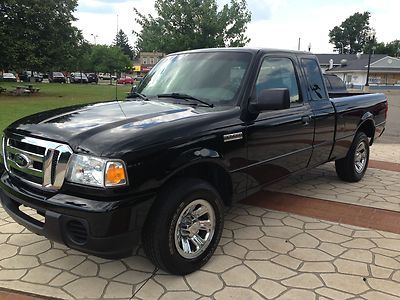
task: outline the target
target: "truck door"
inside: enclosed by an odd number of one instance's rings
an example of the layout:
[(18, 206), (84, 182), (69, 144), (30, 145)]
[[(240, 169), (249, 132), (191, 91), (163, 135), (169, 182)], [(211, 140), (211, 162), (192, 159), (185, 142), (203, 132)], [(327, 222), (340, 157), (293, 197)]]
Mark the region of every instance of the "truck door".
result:
[(248, 124), (247, 131), (248, 163), (249, 163), (248, 174), (251, 180), (248, 184), (248, 188), (254, 187), (268, 183), (278, 179), (298, 170), (306, 168), (311, 155), (314, 131), (311, 106), (305, 100), (300, 88), (300, 84), (297, 61), (295, 57), (285, 57), (269, 55), (263, 58), (259, 67), (258, 75), (254, 85), (253, 97), (263, 89), (280, 88), (289, 88), (291, 103), (290, 108), (286, 109), (261, 112), (255, 120)]
[(309, 103), (313, 111), (315, 131), (312, 156), (309, 165), (311, 167), (327, 162), (328, 160), (333, 146), (335, 133), (335, 110), (333, 105), (330, 100), (324, 84), (324, 82), (319, 65), (316, 59), (312, 57), (302, 57), (300, 60), (305, 76), (305, 80), (307, 84), (307, 88)]

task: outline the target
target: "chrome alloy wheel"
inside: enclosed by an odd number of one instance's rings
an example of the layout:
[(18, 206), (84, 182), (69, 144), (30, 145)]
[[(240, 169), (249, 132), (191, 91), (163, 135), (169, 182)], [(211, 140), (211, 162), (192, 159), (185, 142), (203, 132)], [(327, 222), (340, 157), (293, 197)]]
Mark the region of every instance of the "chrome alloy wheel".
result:
[(366, 145), (364, 141), (361, 141), (358, 145), (355, 152), (354, 164), (356, 172), (358, 173), (362, 173), (364, 170), (366, 166), (367, 160), (367, 149)]
[(175, 227), (175, 245), (178, 252), (181, 256), (187, 259), (193, 259), (198, 257), (206, 250), (213, 238), (216, 224), (215, 217), (215, 211), (211, 204), (205, 200), (201, 199), (197, 199), (188, 204), (182, 211), (180, 214)]

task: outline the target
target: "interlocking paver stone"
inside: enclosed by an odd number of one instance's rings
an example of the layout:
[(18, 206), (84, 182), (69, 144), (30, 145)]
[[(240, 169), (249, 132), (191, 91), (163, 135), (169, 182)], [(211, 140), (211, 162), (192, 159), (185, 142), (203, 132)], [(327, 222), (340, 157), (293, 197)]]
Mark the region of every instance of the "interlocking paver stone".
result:
[(244, 287), (248, 287), (255, 282), (257, 278), (253, 271), (252, 271), (247, 267), (243, 265), (240, 265), (223, 273), (221, 276), (224, 281), (227, 285), (234, 286)]
[(370, 251), (366, 250), (354, 249), (350, 249), (341, 255), (342, 258), (369, 263), (371, 263), (373, 259), (373, 255)]
[(371, 278), (367, 280), (370, 286), (374, 289), (395, 296), (399, 296), (400, 294), (400, 287), (399, 283), (393, 281), (381, 279)]
[(343, 274), (322, 274), (321, 276), (323, 280), (327, 286), (335, 289), (350, 293), (358, 294), (367, 291), (369, 288), (365, 282), (364, 282), (362, 277), (358, 276)]
[(209, 296), (213, 294), (215, 292), (223, 288), (223, 284), (218, 275), (202, 271), (198, 271), (198, 272), (193, 273), (186, 276), (186, 280), (191, 288), (192, 288), (192, 290), (203, 295)]
[(113, 262), (108, 262), (100, 265), (99, 268), (100, 266), (99, 276), (100, 276), (107, 279), (112, 278), (120, 274), (126, 270), (126, 269), (125, 265), (121, 262), (117, 261)]
[(290, 239), (290, 242), (296, 246), (297, 247), (316, 247), (319, 245), (320, 241), (319, 241), (315, 238), (309, 234), (305, 233), (302, 233)]
[(274, 252), (285, 254), (289, 252), (290, 250), (294, 249), (294, 246), (286, 240), (281, 238), (269, 237), (265, 236), (259, 239), (259, 240), (265, 247)]
[(164, 292), (164, 290), (162, 286), (152, 279), (151, 279), (136, 293), (136, 297), (140, 298), (141, 299), (157, 299), (161, 297)]
[[(160, 299), (161, 300), (175, 300), (179, 299), (192, 300), (199, 299), (199, 295), (195, 293), (190, 291), (185, 291), (181, 292), (177, 291), (179, 292), (168, 292), (163, 295)], [(203, 298), (200, 299), (210, 299), (205, 297)]]
[(253, 285), (253, 289), (255, 290), (268, 299), (273, 299), (275, 298), (288, 289), (281, 284), (271, 280), (267, 279), (260, 279)]
[(16, 246), (11, 245), (7, 244), (0, 244), (0, 260), (7, 258), (13, 257), (13, 256), (17, 254), (18, 250), (18, 247)]
[(131, 285), (114, 282), (110, 282), (105, 291), (104, 298), (120, 298), (118, 299), (125, 298), (131, 298), (133, 293), (132, 287)]
[(349, 299), (353, 297), (353, 295), (335, 290), (330, 288), (324, 287), (316, 290), (316, 292), (320, 295), (327, 297), (331, 298), (329, 299), (342, 300)]
[(107, 281), (103, 279), (95, 277), (89, 277), (87, 278), (81, 278), (74, 281), (66, 285), (64, 289), (72, 295), (77, 298), (87, 298), (98, 299), (102, 296), (105, 286), (106, 288)]
[(281, 280), (292, 276), (296, 274), (295, 272), (287, 268), (271, 262), (267, 261), (247, 261), (244, 263), (248, 266), (261, 277), (270, 279)]
[(307, 289), (314, 289), (323, 286), (322, 282), (317, 276), (313, 274), (308, 273), (306, 274), (300, 274), (289, 279), (282, 281), (283, 284), (288, 286)]
[(228, 287), (215, 294), (215, 298), (216, 300), (235, 299), (246, 299), (253, 300), (264, 299), (258, 294), (251, 289), (241, 288)]
[(35, 283), (44, 284), (49, 282), (60, 273), (61, 273), (61, 270), (56, 269), (47, 267), (48, 266), (38, 266), (38, 267), (31, 269), (23, 278), (24, 281)]
[(290, 289), (282, 295), (280, 297), (281, 300), (292, 300), (297, 299), (308, 300), (312, 300), (316, 299), (316, 295), (314, 292), (300, 289)]
[(72, 273), (76, 275), (88, 277), (86, 276), (96, 276), (98, 271), (98, 265), (93, 262), (89, 260), (87, 260), (85, 261), (71, 270)]
[(334, 260), (334, 265), (335, 265), (338, 271), (338, 272), (346, 274), (358, 275), (363, 276), (369, 276), (368, 267), (366, 263), (357, 262), (348, 260), (340, 259), (341, 258)]
[(290, 252), (289, 251), (289, 255), (298, 259), (306, 261), (329, 261), (333, 259), (333, 256), (330, 255), (322, 251), (317, 249), (301, 248), (297, 248)]
[(19, 256), (14, 256), (10, 258), (4, 259), (0, 261), (0, 266), (7, 269), (24, 269), (39, 266), (39, 262), (37, 258), (33, 256), (29, 256), (17, 255)]
[(162, 285), (162, 286), (167, 287), (171, 290), (181, 291), (189, 290), (189, 288), (184, 279), (185, 278), (181, 276), (167, 275), (156, 275), (153, 279)]
[(400, 298), (396, 296), (392, 296), (381, 292), (375, 291), (370, 291), (362, 295), (363, 298), (370, 300), (378, 300), (376, 299), (383, 300), (397, 300)]

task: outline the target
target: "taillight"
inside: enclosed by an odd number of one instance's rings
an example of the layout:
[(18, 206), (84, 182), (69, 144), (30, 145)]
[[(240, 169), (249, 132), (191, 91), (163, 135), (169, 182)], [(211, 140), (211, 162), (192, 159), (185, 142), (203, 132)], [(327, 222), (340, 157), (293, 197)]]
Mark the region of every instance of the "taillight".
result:
[(388, 99), (386, 96), (386, 101), (385, 116), (385, 120), (387, 117), (387, 116), (389, 105)]

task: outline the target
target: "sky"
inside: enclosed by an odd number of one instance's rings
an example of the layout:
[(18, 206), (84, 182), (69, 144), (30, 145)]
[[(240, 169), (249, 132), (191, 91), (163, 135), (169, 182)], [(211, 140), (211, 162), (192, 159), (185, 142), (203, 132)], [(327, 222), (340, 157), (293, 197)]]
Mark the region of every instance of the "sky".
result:
[[(376, 31), (376, 35), (379, 42), (389, 42), (396, 39), (400, 39), (400, 31), (396, 21), (399, 17), (400, 5), (400, 0), (329, 0), (247, 0), (248, 7), (252, 14), (252, 21), (248, 24), (247, 35), (251, 40), (247, 47), (258, 47), (297, 50), (300, 37), (300, 50), (307, 50), (310, 44), (313, 53), (333, 53), (333, 45), (329, 43), (328, 31), (356, 12), (368, 11), (371, 13), (370, 24)], [(155, 15), (154, 0), (80, 0), (75, 16), (79, 19), (74, 24), (82, 31), (85, 38), (91, 43), (106, 44), (111, 44), (117, 32), (117, 26), (127, 34), (132, 46), (136, 40), (131, 30), (140, 30), (140, 26), (134, 22), (135, 15), (132, 7), (137, 8), (141, 13)], [(229, 0), (217, 0), (219, 6), (229, 2)]]

